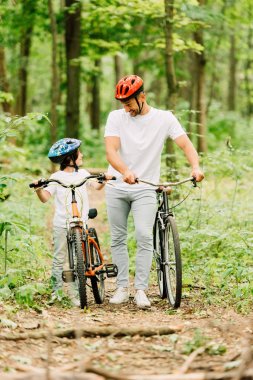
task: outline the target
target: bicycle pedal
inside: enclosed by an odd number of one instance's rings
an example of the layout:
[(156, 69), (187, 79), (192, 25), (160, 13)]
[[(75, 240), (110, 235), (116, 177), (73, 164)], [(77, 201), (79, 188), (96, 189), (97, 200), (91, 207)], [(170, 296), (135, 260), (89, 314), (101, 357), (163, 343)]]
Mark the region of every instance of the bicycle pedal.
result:
[(64, 270), (62, 273), (62, 280), (67, 283), (72, 282), (76, 281), (75, 280), (75, 275), (74, 270)]
[(116, 264), (106, 264), (105, 267), (105, 272), (107, 276), (107, 278), (116, 277), (118, 274), (118, 268)]

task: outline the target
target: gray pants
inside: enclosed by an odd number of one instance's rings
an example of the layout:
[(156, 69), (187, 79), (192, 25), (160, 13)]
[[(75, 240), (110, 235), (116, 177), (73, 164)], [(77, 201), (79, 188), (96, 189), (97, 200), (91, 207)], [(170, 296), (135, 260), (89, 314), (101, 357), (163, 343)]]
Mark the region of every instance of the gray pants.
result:
[[(67, 228), (55, 227), (53, 229), (54, 249), (54, 253), (52, 267), (52, 276), (54, 280), (53, 291), (61, 290), (63, 285), (62, 275), (62, 271), (69, 269), (67, 241), (66, 237), (67, 233)], [(68, 283), (64, 284), (68, 294), (70, 298), (77, 297), (78, 293), (77, 292), (77, 288), (75, 283)]]
[(135, 235), (137, 243), (135, 284), (135, 289), (145, 290), (148, 286), (149, 275), (152, 263), (153, 245), (153, 236), (152, 232), (157, 208), (156, 195), (155, 190), (122, 191), (111, 187), (106, 189), (106, 198), (108, 218), (111, 231), (111, 249), (113, 262), (118, 266), (117, 287), (129, 287), (129, 261), (127, 247), (127, 220), (131, 209), (135, 227)]

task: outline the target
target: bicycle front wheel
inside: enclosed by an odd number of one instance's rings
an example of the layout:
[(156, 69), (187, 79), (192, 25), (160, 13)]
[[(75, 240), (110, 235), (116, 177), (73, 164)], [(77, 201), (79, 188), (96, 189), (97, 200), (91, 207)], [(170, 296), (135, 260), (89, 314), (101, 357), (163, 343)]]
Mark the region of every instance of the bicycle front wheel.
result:
[(73, 241), (74, 255), (76, 278), (76, 279), (78, 287), (80, 302), (80, 308), (83, 309), (88, 306), (86, 287), (85, 267), (84, 260), (83, 244), (82, 237), (82, 232), (81, 228), (76, 227), (78, 228), (74, 228), (72, 236)]
[(165, 284), (165, 278), (163, 262), (162, 256), (163, 244), (163, 234), (161, 229), (159, 229), (159, 222), (157, 218), (155, 221), (153, 232), (153, 255), (155, 262), (157, 275), (157, 279), (159, 290), (160, 295), (162, 299), (166, 298), (167, 296), (167, 290)]
[(174, 217), (170, 216), (168, 218), (168, 223), (164, 232), (164, 248), (163, 252), (164, 256), (164, 274), (165, 284), (167, 291), (167, 297), (169, 302), (173, 308), (177, 308), (180, 306), (182, 293), (182, 270), (181, 255), (179, 237)]

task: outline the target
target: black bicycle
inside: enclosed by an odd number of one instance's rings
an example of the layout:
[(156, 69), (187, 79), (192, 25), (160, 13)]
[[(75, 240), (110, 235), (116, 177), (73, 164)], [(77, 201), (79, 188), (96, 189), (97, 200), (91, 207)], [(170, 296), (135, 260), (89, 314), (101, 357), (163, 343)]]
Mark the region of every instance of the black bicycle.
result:
[(179, 236), (174, 216), (169, 204), (169, 201), (166, 187), (180, 185), (189, 181), (193, 182), (193, 186), (196, 187), (196, 179), (192, 177), (178, 182), (170, 182), (158, 184), (154, 184), (144, 180), (138, 179), (138, 182), (142, 182), (157, 187), (157, 192), (158, 208), (153, 229), (153, 256), (155, 261), (159, 291), (161, 298), (167, 298), (170, 304), (173, 308), (177, 308), (180, 306), (182, 294), (182, 269), (181, 254)]
[[(75, 189), (81, 186), (87, 181), (91, 179), (96, 179), (100, 184), (107, 180), (104, 174), (87, 176), (80, 183), (76, 184), (67, 185), (58, 180), (52, 179), (41, 179), (36, 185), (33, 183), (28, 186), (31, 188), (45, 188), (51, 183), (55, 183), (70, 190), (72, 194), (72, 213), (71, 217), (67, 222), (67, 233), (66, 235), (68, 250), (69, 270), (63, 270), (62, 277), (64, 282), (76, 282), (79, 293), (80, 303), (80, 308), (88, 307), (87, 291), (86, 287), (87, 283), (87, 279), (90, 279), (92, 289), (95, 301), (98, 305), (104, 302), (104, 285), (105, 275), (108, 277), (116, 277), (118, 272), (116, 264), (106, 264), (101, 250), (97, 234), (95, 228), (89, 228), (87, 223), (84, 224), (77, 206), (75, 194)], [(97, 215), (97, 209), (90, 209), (88, 217), (93, 220)], [(113, 180), (117, 178), (112, 177)]]

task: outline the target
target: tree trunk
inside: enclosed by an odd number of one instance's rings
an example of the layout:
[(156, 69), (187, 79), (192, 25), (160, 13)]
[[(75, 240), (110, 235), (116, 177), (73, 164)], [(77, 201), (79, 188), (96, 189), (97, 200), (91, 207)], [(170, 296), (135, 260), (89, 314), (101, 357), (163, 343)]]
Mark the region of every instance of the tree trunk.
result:
[[(222, 38), (224, 33), (225, 22), (224, 24), (224, 21), (221, 25), (217, 34), (218, 36), (215, 44), (213, 50), (214, 52), (212, 57), (210, 58), (212, 62), (212, 64), (210, 69), (211, 73), (210, 78), (209, 94), (206, 109), (206, 115), (208, 114), (210, 106), (211, 106), (215, 93), (215, 86), (218, 80), (217, 65), (218, 60), (217, 57), (218, 53), (220, 49), (220, 46), (223, 40)], [(223, 4), (220, 13), (224, 16), (225, 16), (227, 7), (228, 0), (223, 0)]]
[[(4, 47), (0, 46), (0, 89), (4, 92), (8, 93), (9, 91), (9, 84), (7, 78), (6, 71), (5, 54)], [(11, 105), (10, 103), (5, 101), (2, 104), (3, 111), (7, 113), (11, 113)]]
[(236, 56), (236, 44), (235, 33), (233, 32), (230, 37), (230, 46), (229, 67), (229, 73), (228, 94), (228, 110), (234, 111), (236, 108), (236, 63), (237, 65)]
[[(252, 54), (253, 46), (253, 32), (252, 28), (248, 28), (247, 45), (247, 55), (245, 67), (245, 86), (247, 102), (247, 116), (249, 116), (250, 117), (253, 113), (253, 90), (252, 85), (251, 72), (253, 64)], [(248, 16), (249, 20), (252, 20), (252, 7), (249, 3)]]
[(157, 107), (160, 107), (162, 103), (162, 97), (163, 83), (161, 79), (162, 78), (159, 78), (155, 77), (151, 84), (151, 88), (155, 98), (155, 103)]
[(59, 76), (57, 62), (57, 54), (58, 50), (57, 45), (57, 27), (56, 20), (54, 12), (52, 0), (48, 0), (48, 8), (50, 20), (52, 39), (52, 61), (51, 68), (52, 66), (51, 87), (51, 143), (52, 144), (57, 140), (57, 130), (58, 122), (57, 107), (59, 99)]
[(189, 57), (190, 77), (191, 77), (189, 85), (188, 94), (189, 107), (188, 124), (188, 135), (191, 140), (193, 140), (193, 138), (196, 134), (196, 125), (195, 121), (196, 109), (197, 105), (196, 104), (196, 75), (197, 77), (195, 62), (195, 57), (194, 53), (190, 52)]
[[(206, 118), (205, 95), (205, 69), (206, 61), (204, 51), (201, 52), (195, 54), (196, 58), (196, 68), (197, 76), (196, 80), (197, 90), (197, 113), (196, 117), (198, 138), (197, 139), (197, 146), (198, 152), (207, 152), (206, 133)], [(195, 41), (200, 45), (204, 46), (203, 34), (203, 30), (199, 28), (199, 30), (195, 32), (194, 37), (195, 35)], [(205, 5), (205, 0), (198, 0), (200, 6)]]
[[(120, 54), (116, 53), (114, 57), (114, 61), (115, 79), (115, 85), (117, 84), (119, 80), (123, 77), (123, 67), (122, 56), (121, 58)], [(117, 109), (123, 108), (122, 107), (121, 103), (117, 100), (115, 98), (115, 104)]]
[(81, 2), (74, 0), (66, 0), (65, 4), (67, 8), (65, 18), (65, 32), (66, 54), (67, 87), (66, 112), (66, 136), (71, 137), (78, 138), (79, 134), (79, 124), (80, 112), (79, 108), (80, 88), (80, 64), (78, 60), (80, 56), (81, 44), (80, 45), (81, 37)]
[(100, 75), (100, 68), (101, 60), (99, 59), (95, 61), (95, 65), (96, 71), (94, 75), (92, 77), (91, 89), (91, 93), (92, 97), (90, 110), (91, 128), (95, 130), (99, 131), (100, 127), (100, 87), (99, 83)]
[(117, 84), (119, 80), (123, 77), (123, 65), (122, 58), (119, 53), (115, 54), (114, 59), (115, 78), (115, 85)]
[(175, 109), (177, 100), (177, 95), (178, 89), (176, 77), (175, 72), (173, 54), (173, 28), (174, 6), (174, 0), (165, 0), (165, 28), (166, 48), (165, 52), (166, 60), (166, 73), (168, 92), (167, 107), (173, 110)]
[[(165, 53), (166, 77), (167, 81), (167, 87), (168, 95), (166, 103), (166, 107), (170, 109), (175, 110), (177, 98), (177, 94), (178, 88), (177, 83), (174, 66), (173, 51), (173, 35), (172, 37), (173, 29), (174, 5), (174, 0), (164, 0), (165, 10), (165, 40), (166, 44)], [(167, 139), (166, 148), (167, 156), (166, 163), (168, 167), (175, 169), (176, 162), (173, 142), (171, 139)]]
[(23, 116), (27, 113), (27, 91), (28, 69), (29, 61), (31, 44), (33, 28), (35, 19), (36, 5), (36, 0), (23, 0), (22, 2), (23, 16), (24, 24), (21, 36), (20, 51), (20, 57), (19, 80), (19, 93), (17, 98), (16, 109), (16, 114)]
[(140, 76), (144, 81), (145, 70), (141, 66), (142, 62), (143, 64), (143, 59), (145, 59), (141, 56), (139, 57), (134, 59), (133, 62), (133, 74)]

